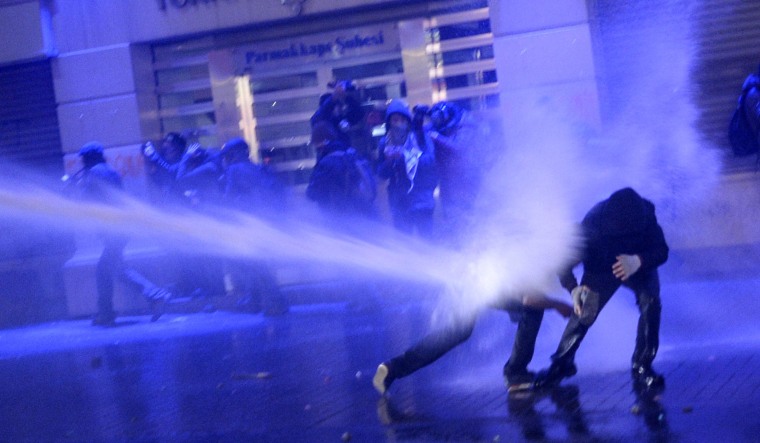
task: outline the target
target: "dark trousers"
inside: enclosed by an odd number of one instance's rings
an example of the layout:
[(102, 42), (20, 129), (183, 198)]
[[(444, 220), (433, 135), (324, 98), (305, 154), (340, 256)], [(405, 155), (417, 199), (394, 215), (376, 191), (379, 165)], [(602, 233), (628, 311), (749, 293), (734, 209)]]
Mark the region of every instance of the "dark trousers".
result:
[[(447, 352), (468, 339), (472, 334), (477, 318), (473, 317), (470, 321), (455, 324), (446, 329), (429, 334), (401, 355), (389, 360), (390, 377), (400, 378), (408, 375), (432, 363), (441, 357)], [(536, 340), (543, 316), (543, 310), (526, 307), (522, 306), (518, 301), (508, 306), (501, 306), (496, 308), (509, 312), (511, 320), (517, 322), (518, 326), (510, 358), (504, 367), (504, 375), (519, 374), (527, 372), (527, 367), (533, 356)]]
[(416, 231), (419, 236), (426, 239), (431, 239), (433, 236), (433, 217), (434, 209), (407, 210), (395, 209), (392, 213), (394, 227), (400, 231), (412, 235)]
[[(638, 323), (636, 343), (632, 359), (633, 368), (643, 367), (650, 368), (659, 348), (659, 333), (661, 310), (659, 274), (656, 269), (635, 274), (627, 282), (621, 282), (611, 273), (585, 273), (581, 283), (589, 287), (600, 295), (597, 317), (609, 300), (621, 285), (631, 289), (635, 295), (640, 314)], [(563, 333), (558, 349), (552, 357), (553, 365), (564, 366), (573, 363), (576, 352), (592, 323), (585, 325), (581, 323), (578, 316), (573, 313)]]
[(123, 251), (127, 242), (124, 238), (112, 238), (105, 239), (105, 246), (96, 266), (96, 283), (98, 295), (98, 315), (103, 318), (113, 318), (115, 315), (113, 307), (114, 283), (118, 279), (134, 290), (139, 290), (149, 301), (159, 288), (136, 271), (126, 266), (123, 257)]
[(251, 260), (233, 260), (226, 263), (227, 271), (231, 280), (232, 289), (236, 296), (240, 297), (240, 308), (253, 312), (257, 312), (262, 310), (274, 312), (284, 310), (287, 306), (287, 301), (281, 292), (275, 275), (269, 264), (263, 261)]

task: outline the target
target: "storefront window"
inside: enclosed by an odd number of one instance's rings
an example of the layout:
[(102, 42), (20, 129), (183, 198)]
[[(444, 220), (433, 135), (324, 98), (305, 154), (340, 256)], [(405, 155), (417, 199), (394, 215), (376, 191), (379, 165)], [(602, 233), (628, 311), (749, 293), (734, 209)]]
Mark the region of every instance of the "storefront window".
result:
[[(315, 161), (314, 151), (308, 146), (311, 131), (310, 118), (318, 108), (320, 95), (331, 92), (330, 85), (337, 80), (353, 80), (366, 117), (365, 123), (375, 137), (383, 135), (384, 105), (391, 99), (409, 97), (415, 104), (445, 100), (455, 101), (468, 109), (484, 109), (498, 105), (498, 89), (487, 1), (466, 1), (442, 8), (435, 15), (403, 20), (417, 23), (425, 39), (414, 48), (402, 41), (397, 22), (376, 22), (349, 29), (337, 28), (314, 34), (293, 33), (282, 39), (251, 40), (228, 38), (236, 43), (220, 48), (217, 41), (209, 37), (154, 47), (157, 86), (163, 130), (194, 134), (205, 146), (218, 146), (217, 133), (231, 133), (241, 128), (258, 152), (258, 160), (270, 163), (293, 185), (305, 184)], [(240, 108), (240, 123), (229, 119), (219, 122), (225, 128), (218, 128), (215, 116), (219, 102), (230, 103), (228, 98), (215, 102), (209, 76), (209, 52), (213, 51), (230, 51), (235, 71), (226, 74), (249, 86), (247, 99), (235, 101)], [(405, 51), (424, 51), (428, 57), (402, 57)]]
[(292, 138), (300, 136), (309, 136), (311, 127), (308, 118), (300, 121), (294, 121), (290, 122), (265, 125), (257, 125), (256, 129), (257, 137), (261, 146), (266, 148), (268, 140), (279, 140)]
[(310, 72), (289, 75), (280, 75), (273, 77), (268, 77), (262, 80), (251, 80), (251, 89), (254, 94), (280, 91), (292, 89), (309, 87), (318, 85), (317, 75), (315, 71)]
[(401, 57), (368, 64), (360, 64), (346, 67), (334, 68), (333, 72), (336, 79), (353, 80), (386, 75), (403, 73), (403, 67)]
[(494, 58), (493, 46), (489, 44), (475, 47), (458, 50), (454, 50), (443, 53), (437, 58), (438, 62), (437, 66), (446, 66), (483, 60), (489, 60)]
[(303, 113), (313, 113), (315, 109), (315, 103), (318, 103), (319, 95), (308, 95), (310, 96), (292, 98), (272, 99), (254, 103), (254, 113), (258, 118), (269, 117), (286, 114)]

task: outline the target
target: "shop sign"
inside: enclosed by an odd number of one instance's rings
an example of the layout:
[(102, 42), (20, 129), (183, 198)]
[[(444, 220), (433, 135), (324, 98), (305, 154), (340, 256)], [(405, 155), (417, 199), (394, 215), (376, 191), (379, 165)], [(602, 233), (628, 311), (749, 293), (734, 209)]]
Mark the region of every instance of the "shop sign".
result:
[[(170, 8), (181, 9), (188, 7), (196, 6), (200, 4), (216, 4), (218, 0), (157, 0), (159, 10), (164, 11)], [(295, 15), (299, 15), (306, 0), (281, 0), (282, 5), (290, 8)]]
[(386, 24), (375, 26), (352, 29), (328, 33), (316, 34), (271, 42), (261, 43), (245, 47), (238, 48), (233, 51), (235, 59), (236, 67), (242, 71), (250, 68), (264, 66), (280, 66), (284, 64), (301, 64), (345, 58), (400, 50), (398, 33), (395, 24)]
[(200, 4), (213, 4), (217, 3), (217, 0), (157, 0), (158, 5), (159, 9), (163, 11), (169, 8), (181, 9), (190, 6), (196, 6)]

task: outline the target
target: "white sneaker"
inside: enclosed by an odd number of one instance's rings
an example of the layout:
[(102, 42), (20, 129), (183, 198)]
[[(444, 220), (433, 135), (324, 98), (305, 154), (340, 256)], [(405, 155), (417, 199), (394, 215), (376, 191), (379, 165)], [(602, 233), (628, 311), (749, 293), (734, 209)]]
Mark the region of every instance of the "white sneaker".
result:
[(373, 386), (380, 395), (384, 395), (389, 385), (386, 382), (389, 373), (389, 369), (385, 363), (381, 363), (378, 367), (372, 381)]

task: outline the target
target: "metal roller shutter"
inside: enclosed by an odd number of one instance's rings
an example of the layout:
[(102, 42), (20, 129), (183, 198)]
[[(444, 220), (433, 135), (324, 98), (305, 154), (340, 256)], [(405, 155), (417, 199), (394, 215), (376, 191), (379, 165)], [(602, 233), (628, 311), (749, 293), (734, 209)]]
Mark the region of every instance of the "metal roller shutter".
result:
[(675, 28), (691, 38), (695, 55), (691, 72), (693, 100), (698, 109), (697, 130), (707, 143), (720, 149), (726, 154), (724, 171), (728, 173), (756, 167), (754, 158), (735, 159), (731, 157), (727, 130), (743, 81), (749, 73), (757, 70), (760, 58), (760, 3), (756, 0), (703, 0), (699, 2), (684, 0), (672, 0), (664, 2), (640, 2), (613, 0), (590, 0), (589, 5), (596, 35), (597, 64), (604, 80), (603, 108), (606, 116), (615, 118), (631, 95), (637, 93), (635, 86), (642, 77), (652, 74), (647, 65), (654, 44), (655, 50), (659, 39), (667, 39), (670, 31)]
[(702, 113), (698, 125), (706, 139), (717, 146), (724, 148), (727, 154), (725, 172), (755, 169), (755, 157), (737, 159), (730, 156), (727, 129), (744, 81), (748, 74), (757, 71), (760, 60), (760, 3), (756, 0), (704, 0), (695, 12), (696, 31), (699, 43), (698, 58), (693, 75), (695, 81), (699, 88), (698, 93), (694, 98)]
[(11, 66), (0, 69), (0, 157), (6, 161), (11, 161), (25, 167), (30, 167), (41, 173), (59, 177), (63, 173), (62, 153), (50, 61), (46, 60), (18, 65)]

